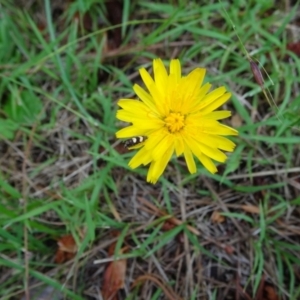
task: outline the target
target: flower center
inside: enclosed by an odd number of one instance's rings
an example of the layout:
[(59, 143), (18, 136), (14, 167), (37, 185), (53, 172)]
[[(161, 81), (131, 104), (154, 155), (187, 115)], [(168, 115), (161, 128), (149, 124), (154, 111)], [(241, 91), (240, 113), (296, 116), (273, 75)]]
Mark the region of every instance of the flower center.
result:
[(183, 128), (185, 124), (184, 121), (184, 117), (182, 114), (178, 113), (171, 113), (164, 119), (166, 126), (171, 133), (174, 133), (179, 131)]

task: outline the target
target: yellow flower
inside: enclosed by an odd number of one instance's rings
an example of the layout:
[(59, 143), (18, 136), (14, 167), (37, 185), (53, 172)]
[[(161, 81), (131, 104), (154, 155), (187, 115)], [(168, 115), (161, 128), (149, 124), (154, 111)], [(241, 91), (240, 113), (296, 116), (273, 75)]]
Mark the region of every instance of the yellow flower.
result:
[(134, 147), (140, 149), (128, 164), (133, 169), (141, 165), (151, 164), (146, 178), (148, 182), (155, 183), (162, 174), (175, 151), (176, 156), (184, 155), (189, 172), (194, 174), (197, 170), (194, 158), (195, 155), (209, 172), (215, 173), (217, 169), (212, 159), (218, 162), (224, 162), (227, 157), (221, 150), (230, 152), (234, 150), (235, 144), (224, 136), (239, 134), (235, 129), (219, 123), (218, 121), (230, 116), (232, 112), (223, 110), (214, 111), (227, 101), (231, 95), (224, 87), (220, 87), (210, 92), (211, 83), (202, 84), (207, 69), (197, 68), (186, 76), (182, 76), (180, 63), (178, 59), (171, 59), (169, 75), (161, 59), (154, 59), (153, 64), (154, 79), (143, 67), (139, 71), (148, 92), (138, 85), (134, 85), (133, 89), (141, 101), (129, 99), (120, 99), (118, 105), (123, 109), (117, 110), (117, 119), (133, 124), (116, 132), (117, 138), (131, 138), (137, 136), (147, 137), (144, 142)]

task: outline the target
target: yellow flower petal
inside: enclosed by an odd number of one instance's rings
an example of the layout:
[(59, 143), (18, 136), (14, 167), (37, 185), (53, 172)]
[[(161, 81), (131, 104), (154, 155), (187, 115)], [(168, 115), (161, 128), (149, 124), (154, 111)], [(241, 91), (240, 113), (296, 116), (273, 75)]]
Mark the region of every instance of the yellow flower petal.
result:
[(219, 123), (218, 121), (210, 119), (201, 119), (197, 121), (198, 130), (202, 132), (207, 134), (218, 135), (237, 135), (238, 133), (236, 130), (230, 127)]
[[(205, 73), (204, 69), (197, 68), (193, 71), (187, 76), (181, 79), (178, 84), (178, 88), (173, 90), (172, 101), (170, 104), (171, 110), (176, 111), (181, 110), (182, 114), (186, 114), (190, 112), (191, 105), (201, 97), (204, 95), (205, 91), (204, 92), (199, 89), (199, 86), (201, 86)], [(209, 83), (205, 88), (209, 90), (210, 86)]]
[[(160, 94), (163, 96), (165, 95), (165, 88), (167, 83), (167, 79), (168, 75), (165, 67), (161, 59), (154, 59), (153, 64), (153, 69), (155, 85)], [(152, 86), (151, 89), (153, 88)]]
[(151, 86), (155, 85), (155, 82), (148, 72), (143, 68), (142, 67), (139, 71), (139, 72), (144, 83), (148, 90), (149, 91)]
[(174, 81), (177, 82), (180, 80), (181, 76), (181, 68), (180, 61), (177, 59), (173, 59), (172, 61), (171, 59), (170, 68), (170, 75), (173, 75), (174, 77)]
[(133, 108), (135, 112), (136, 109), (146, 110), (147, 108), (143, 102), (137, 100), (127, 99), (121, 99), (118, 101), (118, 105), (123, 109), (127, 110), (132, 111), (132, 107)]
[(160, 141), (152, 151), (152, 156), (155, 161), (160, 159), (168, 150), (171, 146), (174, 147), (174, 136), (172, 135), (166, 135), (165, 138)]
[(217, 169), (215, 165), (210, 158), (205, 155), (206, 154), (199, 153), (199, 155), (197, 155), (198, 158), (203, 165), (209, 172), (213, 174), (217, 172)]
[(137, 136), (144, 136), (145, 130), (138, 128), (137, 128), (133, 126), (129, 126), (129, 127), (124, 128), (116, 132), (116, 137), (119, 138), (129, 138)]
[(186, 146), (184, 151), (184, 155), (188, 168), (188, 169), (191, 174), (196, 173), (197, 169), (196, 167), (195, 160), (194, 160), (192, 152), (189, 147)]
[(152, 151), (155, 146), (164, 138), (167, 133), (167, 131), (165, 129), (161, 128), (163, 126), (160, 126), (160, 128), (158, 130), (151, 132), (151, 135), (149, 135), (148, 140), (148, 144), (149, 148), (148, 149)]
[[(139, 101), (135, 100), (120, 100), (118, 104), (119, 106), (123, 108), (123, 109), (117, 111), (117, 118), (120, 120), (129, 122), (133, 122), (133, 119), (145, 119), (148, 115), (150, 111), (145, 104)], [(134, 111), (131, 110), (130, 107), (134, 108)]]
[(202, 118), (207, 119), (219, 120), (230, 117), (231, 116), (231, 112), (229, 111), (225, 111), (226, 110), (222, 111), (214, 111), (204, 115), (202, 115), (202, 112), (200, 115)]
[(166, 166), (171, 158), (174, 151), (173, 147), (170, 147), (166, 153), (157, 161), (152, 161), (147, 176), (147, 181), (152, 183), (156, 183), (158, 179), (162, 174), (166, 167)]
[(200, 143), (199, 142), (191, 138), (188, 138), (188, 136), (185, 140), (187, 143), (190, 149), (192, 149), (193, 153), (197, 156), (199, 156), (201, 153), (206, 155), (206, 156), (211, 158), (215, 160), (220, 162), (224, 162), (227, 158), (227, 157), (223, 152), (216, 148), (213, 148), (204, 143), (206, 142)]
[(128, 165), (133, 169), (134, 169), (141, 165), (141, 164), (146, 165), (150, 163), (152, 159), (151, 156), (151, 152), (147, 151), (143, 146), (137, 153), (130, 161)]
[(197, 100), (192, 103), (191, 102), (190, 109), (189, 113), (196, 113), (200, 111), (200, 109), (202, 106), (203, 99), (208, 91), (210, 90), (211, 86), (211, 84), (207, 83), (200, 88), (199, 93)]
[(127, 122), (125, 121), (129, 122), (129, 118), (133, 124), (133, 128), (135, 128), (136, 132), (140, 132), (141, 134), (139, 135), (147, 135), (152, 132), (160, 129), (162, 125), (163, 121), (159, 119), (153, 119), (151, 123), (147, 122), (144, 120), (148, 117), (144, 115), (139, 115), (137, 116), (132, 114), (132, 113), (124, 111), (119, 111), (116, 116), (121, 120)]
[(200, 143), (206, 141), (204, 142), (208, 145), (213, 145), (217, 148), (221, 150), (231, 152), (234, 150), (235, 146), (235, 145), (233, 142), (226, 138), (222, 136), (216, 135), (211, 135), (202, 133), (201, 136), (201, 138), (196, 136), (196, 140)]
[[(148, 93), (142, 88), (138, 85), (136, 83), (133, 87), (133, 88), (135, 92), (138, 96), (154, 113), (158, 114), (158, 112), (156, 108), (155, 104), (151, 95)], [(133, 109), (132, 111), (134, 111)]]
[(183, 154), (185, 146), (184, 145), (183, 139), (182, 136), (177, 136), (175, 139), (175, 149), (176, 155), (177, 157), (181, 155), (182, 154)]
[(210, 101), (212, 102), (204, 108), (203, 107), (202, 111), (204, 114), (211, 112), (216, 109), (222, 105), (226, 102), (227, 102), (231, 95), (230, 93), (225, 93), (225, 94), (221, 96), (214, 101)]

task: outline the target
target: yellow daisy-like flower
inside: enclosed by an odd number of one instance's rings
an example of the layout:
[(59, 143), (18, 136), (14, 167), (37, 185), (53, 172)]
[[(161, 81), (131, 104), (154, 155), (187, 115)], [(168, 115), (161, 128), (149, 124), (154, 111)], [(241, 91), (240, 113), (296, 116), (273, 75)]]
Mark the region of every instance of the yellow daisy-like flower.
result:
[(140, 149), (130, 161), (129, 166), (134, 169), (141, 165), (151, 164), (146, 178), (148, 182), (155, 183), (162, 174), (175, 151), (176, 156), (184, 155), (189, 172), (194, 174), (197, 170), (194, 158), (195, 155), (209, 172), (215, 173), (217, 169), (212, 159), (218, 162), (224, 162), (227, 157), (221, 150), (230, 152), (234, 150), (235, 144), (223, 136), (238, 135), (237, 130), (219, 123), (218, 121), (230, 116), (232, 112), (223, 110), (214, 111), (229, 99), (231, 95), (224, 87), (220, 87), (210, 92), (211, 83), (202, 84), (207, 69), (197, 68), (185, 76), (181, 76), (181, 66), (178, 59), (171, 60), (169, 75), (161, 59), (154, 59), (153, 64), (154, 79), (143, 67), (139, 71), (148, 92), (138, 85), (134, 85), (133, 89), (141, 101), (129, 99), (120, 99), (118, 105), (123, 109), (117, 110), (117, 119), (133, 124), (116, 132), (117, 138), (130, 138), (138, 136), (143, 136), (147, 138), (144, 142), (134, 147)]

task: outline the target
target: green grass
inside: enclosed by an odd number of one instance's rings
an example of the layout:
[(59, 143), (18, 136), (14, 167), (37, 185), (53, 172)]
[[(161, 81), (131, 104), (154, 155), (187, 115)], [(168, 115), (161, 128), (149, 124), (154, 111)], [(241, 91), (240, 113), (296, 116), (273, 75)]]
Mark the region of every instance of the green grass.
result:
[[(297, 5), (288, 8), (274, 6), (274, 1), (222, 1), (201, 1), (208, 4), (197, 5), (199, 1), (124, 1), (118, 23), (111, 24), (108, 9), (103, 2), (78, 0), (62, 7), (59, 1), (35, 2), (29, 7), (6, 0), (2, 0), (0, 15), (0, 267), (0, 299), (20, 299), (31, 286), (49, 287), (67, 299), (96, 299), (102, 283), (109, 246), (116, 242), (115, 256), (127, 258), (126, 286), (119, 299), (140, 299), (141, 295), (147, 295), (148, 299), (165, 299), (164, 289), (156, 285), (144, 284), (131, 288), (133, 282), (144, 273), (155, 274), (182, 299), (225, 299), (236, 292), (237, 273), (240, 285), (250, 297), (254, 297), (264, 277), (284, 299), (299, 299), (300, 229), (299, 216), (300, 194), (299, 190), (300, 108), (299, 85), (300, 57), (286, 50), (286, 43), (294, 42), (292, 28), (299, 30), (296, 20)], [(141, 66), (149, 68), (154, 57), (160, 57), (167, 63), (171, 58), (179, 57), (185, 74), (197, 67), (207, 67), (207, 79), (215, 88), (224, 84), (233, 95), (225, 107), (240, 121), (238, 137), (234, 138), (237, 147), (217, 174), (211, 175), (199, 164), (197, 174), (189, 174), (182, 160), (173, 160), (156, 186), (145, 183), (146, 167), (132, 170), (126, 165), (135, 152), (120, 151), (114, 133), (125, 125), (115, 119), (118, 98), (135, 98), (131, 85), (141, 82), (138, 71)], [(73, 261), (55, 265), (56, 240), (64, 234), (73, 234), (79, 250)], [(277, 105), (270, 105), (253, 78), (245, 50), (265, 69), (265, 84)], [(169, 230), (162, 228), (169, 214), (182, 222)], [(214, 210), (220, 211), (226, 218), (225, 223), (213, 224), (210, 218)], [(260, 214), (246, 213), (241, 205), (260, 206)], [(141, 199), (151, 202), (165, 217), (148, 208)], [(236, 251), (231, 255), (224, 250), (224, 246), (232, 246)], [(199, 237), (189, 230), (188, 224), (200, 232)], [(119, 250), (126, 245), (129, 250), (119, 255)], [(112, 235), (115, 230), (121, 233), (117, 239)], [(118, 46), (118, 34), (122, 42)]]

